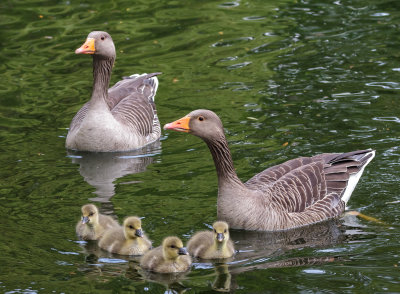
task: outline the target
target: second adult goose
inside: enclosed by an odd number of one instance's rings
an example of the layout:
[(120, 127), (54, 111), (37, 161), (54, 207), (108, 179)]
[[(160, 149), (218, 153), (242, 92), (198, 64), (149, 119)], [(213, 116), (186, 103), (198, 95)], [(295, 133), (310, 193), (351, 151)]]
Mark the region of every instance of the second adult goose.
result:
[(315, 223), (339, 216), (343, 211), (365, 167), (374, 158), (375, 150), (362, 150), (345, 153), (334, 153), (322, 154), (311, 157), (305, 157), (297, 158), (267, 169), (253, 177), (245, 183), (240, 180), (235, 171), (230, 151), (224, 133), (222, 122), (216, 114), (209, 110), (195, 110), (179, 120), (165, 125), (164, 128), (193, 134), (204, 140), (210, 149), (216, 167), (218, 178), (218, 194), (217, 207), (218, 218), (227, 222), (231, 228), (240, 229), (273, 231), (290, 229)]
[(113, 40), (107, 32), (95, 31), (89, 34), (84, 44), (74, 52), (78, 54), (91, 54), (93, 58), (93, 89), (91, 99), (80, 109), (72, 120), (66, 140), (66, 148), (75, 150), (99, 152), (126, 151), (140, 148), (159, 139), (161, 132), (160, 124), (158, 119), (154, 101), (158, 85), (157, 73), (137, 75), (133, 75), (120, 81), (108, 90), (112, 69), (116, 55)]

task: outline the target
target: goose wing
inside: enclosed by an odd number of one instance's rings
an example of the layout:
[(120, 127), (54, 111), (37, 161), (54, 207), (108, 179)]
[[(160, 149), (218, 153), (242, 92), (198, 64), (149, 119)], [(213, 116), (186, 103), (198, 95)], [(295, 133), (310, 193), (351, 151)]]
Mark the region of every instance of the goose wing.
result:
[(86, 102), (81, 108), (75, 115), (72, 120), (70, 124), (69, 131), (69, 133), (73, 133), (80, 128), (81, 124), (85, 117), (88, 111), (89, 107), (89, 102)]
[[(152, 111), (156, 116), (156, 110), (154, 100), (158, 87), (158, 78), (155, 76), (162, 73), (153, 73), (149, 74), (145, 74), (139, 75), (137, 74), (129, 76), (118, 82), (108, 90), (108, 97), (107, 104), (111, 112), (119, 103), (123, 102), (116, 111), (118, 114), (117, 116), (124, 122), (124, 113), (123, 109), (128, 109), (132, 107), (136, 104), (148, 104), (152, 106)], [(89, 107), (89, 102), (86, 102), (76, 114), (72, 120), (69, 128), (71, 133), (80, 128), (82, 122), (87, 114)], [(146, 133), (147, 129), (143, 132)]]
[(118, 121), (132, 129), (142, 136), (148, 136), (153, 134), (159, 134), (161, 130), (157, 115), (154, 99), (158, 86), (158, 80), (156, 76), (160, 73), (151, 73), (153, 74), (134, 75), (119, 82), (109, 90), (109, 104), (111, 112)]
[(272, 202), (281, 209), (288, 212), (302, 212), (307, 210), (317, 208), (325, 212), (327, 217), (332, 213), (336, 215), (337, 209), (343, 211), (344, 205), (348, 200), (362, 173), (366, 165), (371, 161), (374, 156), (374, 150), (360, 150), (352, 152), (340, 154), (322, 154), (312, 157), (305, 157), (292, 160), (270, 168), (251, 178), (246, 184), (248, 188), (271, 192), (272, 196)]
[(124, 78), (109, 89), (108, 92), (109, 97), (107, 102), (111, 111), (117, 105), (124, 99), (133, 95), (134, 96), (138, 94), (142, 95), (148, 99), (149, 101), (154, 103), (156, 94), (158, 87), (158, 80), (156, 76), (162, 73), (159, 72), (155, 73), (147, 74), (138, 75), (140, 74), (135, 74)]

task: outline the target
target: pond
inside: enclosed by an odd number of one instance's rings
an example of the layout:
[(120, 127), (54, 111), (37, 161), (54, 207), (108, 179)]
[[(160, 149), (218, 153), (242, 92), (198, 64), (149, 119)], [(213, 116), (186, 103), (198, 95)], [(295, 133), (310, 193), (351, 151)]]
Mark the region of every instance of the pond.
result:
[[(1, 1), (0, 26), (1, 30), (0, 139), (1, 180), (0, 189), (0, 291), (4, 293), (190, 293), (217, 292), (254, 293), (369, 293), (400, 292), (400, 196), (399, 192), (400, 172), (400, 36), (400, 2), (385, 0), (310, 1), (306, 0), (160, 1), (21, 1)], [(96, 154), (66, 151), (65, 140), (71, 118), (90, 97), (92, 82), (92, 62), (91, 57), (73, 54), (91, 30), (104, 30), (111, 34), (118, 50), (111, 84), (130, 74), (161, 71), (156, 101), (161, 124), (171, 122), (198, 108), (212, 109), (222, 118), (239, 178), (246, 180), (266, 168), (293, 158), (327, 152), (341, 152), (371, 148), (376, 149), (376, 156), (366, 169), (349, 203), (348, 211), (356, 211), (371, 217), (367, 220), (348, 213), (337, 220), (289, 232), (272, 233), (232, 230), (231, 236), (239, 253), (226, 263), (206, 263), (196, 259), (190, 272), (177, 276), (150, 275), (139, 268), (137, 259), (109, 254), (99, 250), (95, 242), (81, 242), (75, 234), (75, 225), (80, 217), (80, 206), (94, 202), (104, 214), (114, 215), (120, 222), (127, 215), (141, 215), (144, 229), (157, 247), (166, 235), (178, 235), (185, 243), (196, 231), (208, 229), (216, 219), (217, 177), (208, 147), (197, 137), (164, 130), (159, 144), (128, 153)]]

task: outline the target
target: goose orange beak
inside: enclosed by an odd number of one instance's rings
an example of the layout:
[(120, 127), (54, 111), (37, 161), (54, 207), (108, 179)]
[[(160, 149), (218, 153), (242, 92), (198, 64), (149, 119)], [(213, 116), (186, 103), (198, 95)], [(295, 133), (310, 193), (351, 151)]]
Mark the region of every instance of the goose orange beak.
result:
[(93, 38), (87, 38), (84, 44), (79, 48), (75, 50), (75, 53), (78, 54), (94, 54), (95, 52), (95, 39)]
[(182, 118), (173, 122), (164, 125), (164, 129), (167, 130), (173, 130), (181, 132), (189, 132), (190, 130), (189, 124), (190, 120), (190, 116), (186, 116)]

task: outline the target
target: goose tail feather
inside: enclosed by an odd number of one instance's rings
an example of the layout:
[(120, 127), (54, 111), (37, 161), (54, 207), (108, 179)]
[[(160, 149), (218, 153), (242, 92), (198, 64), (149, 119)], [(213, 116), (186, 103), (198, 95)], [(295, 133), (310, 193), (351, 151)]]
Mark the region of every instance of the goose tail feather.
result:
[(345, 161), (350, 160), (356, 161), (360, 163), (358, 170), (354, 173), (350, 173), (347, 184), (347, 186), (343, 192), (341, 199), (347, 204), (360, 178), (363, 173), (365, 168), (371, 161), (375, 156), (375, 150), (367, 149), (368, 150), (357, 151), (343, 154), (332, 160), (335, 162), (341, 162)]
[(160, 72), (155, 72), (157, 73), (153, 73), (147, 74), (148, 73), (138, 74), (133, 74), (127, 77), (124, 77), (124, 79), (135, 79), (142, 78), (144, 83), (147, 85), (149, 85), (151, 87), (152, 91), (148, 98), (150, 99), (148, 100), (154, 103), (155, 102), (155, 98), (158, 88), (159, 82), (157, 76), (158, 75), (163, 74)]

